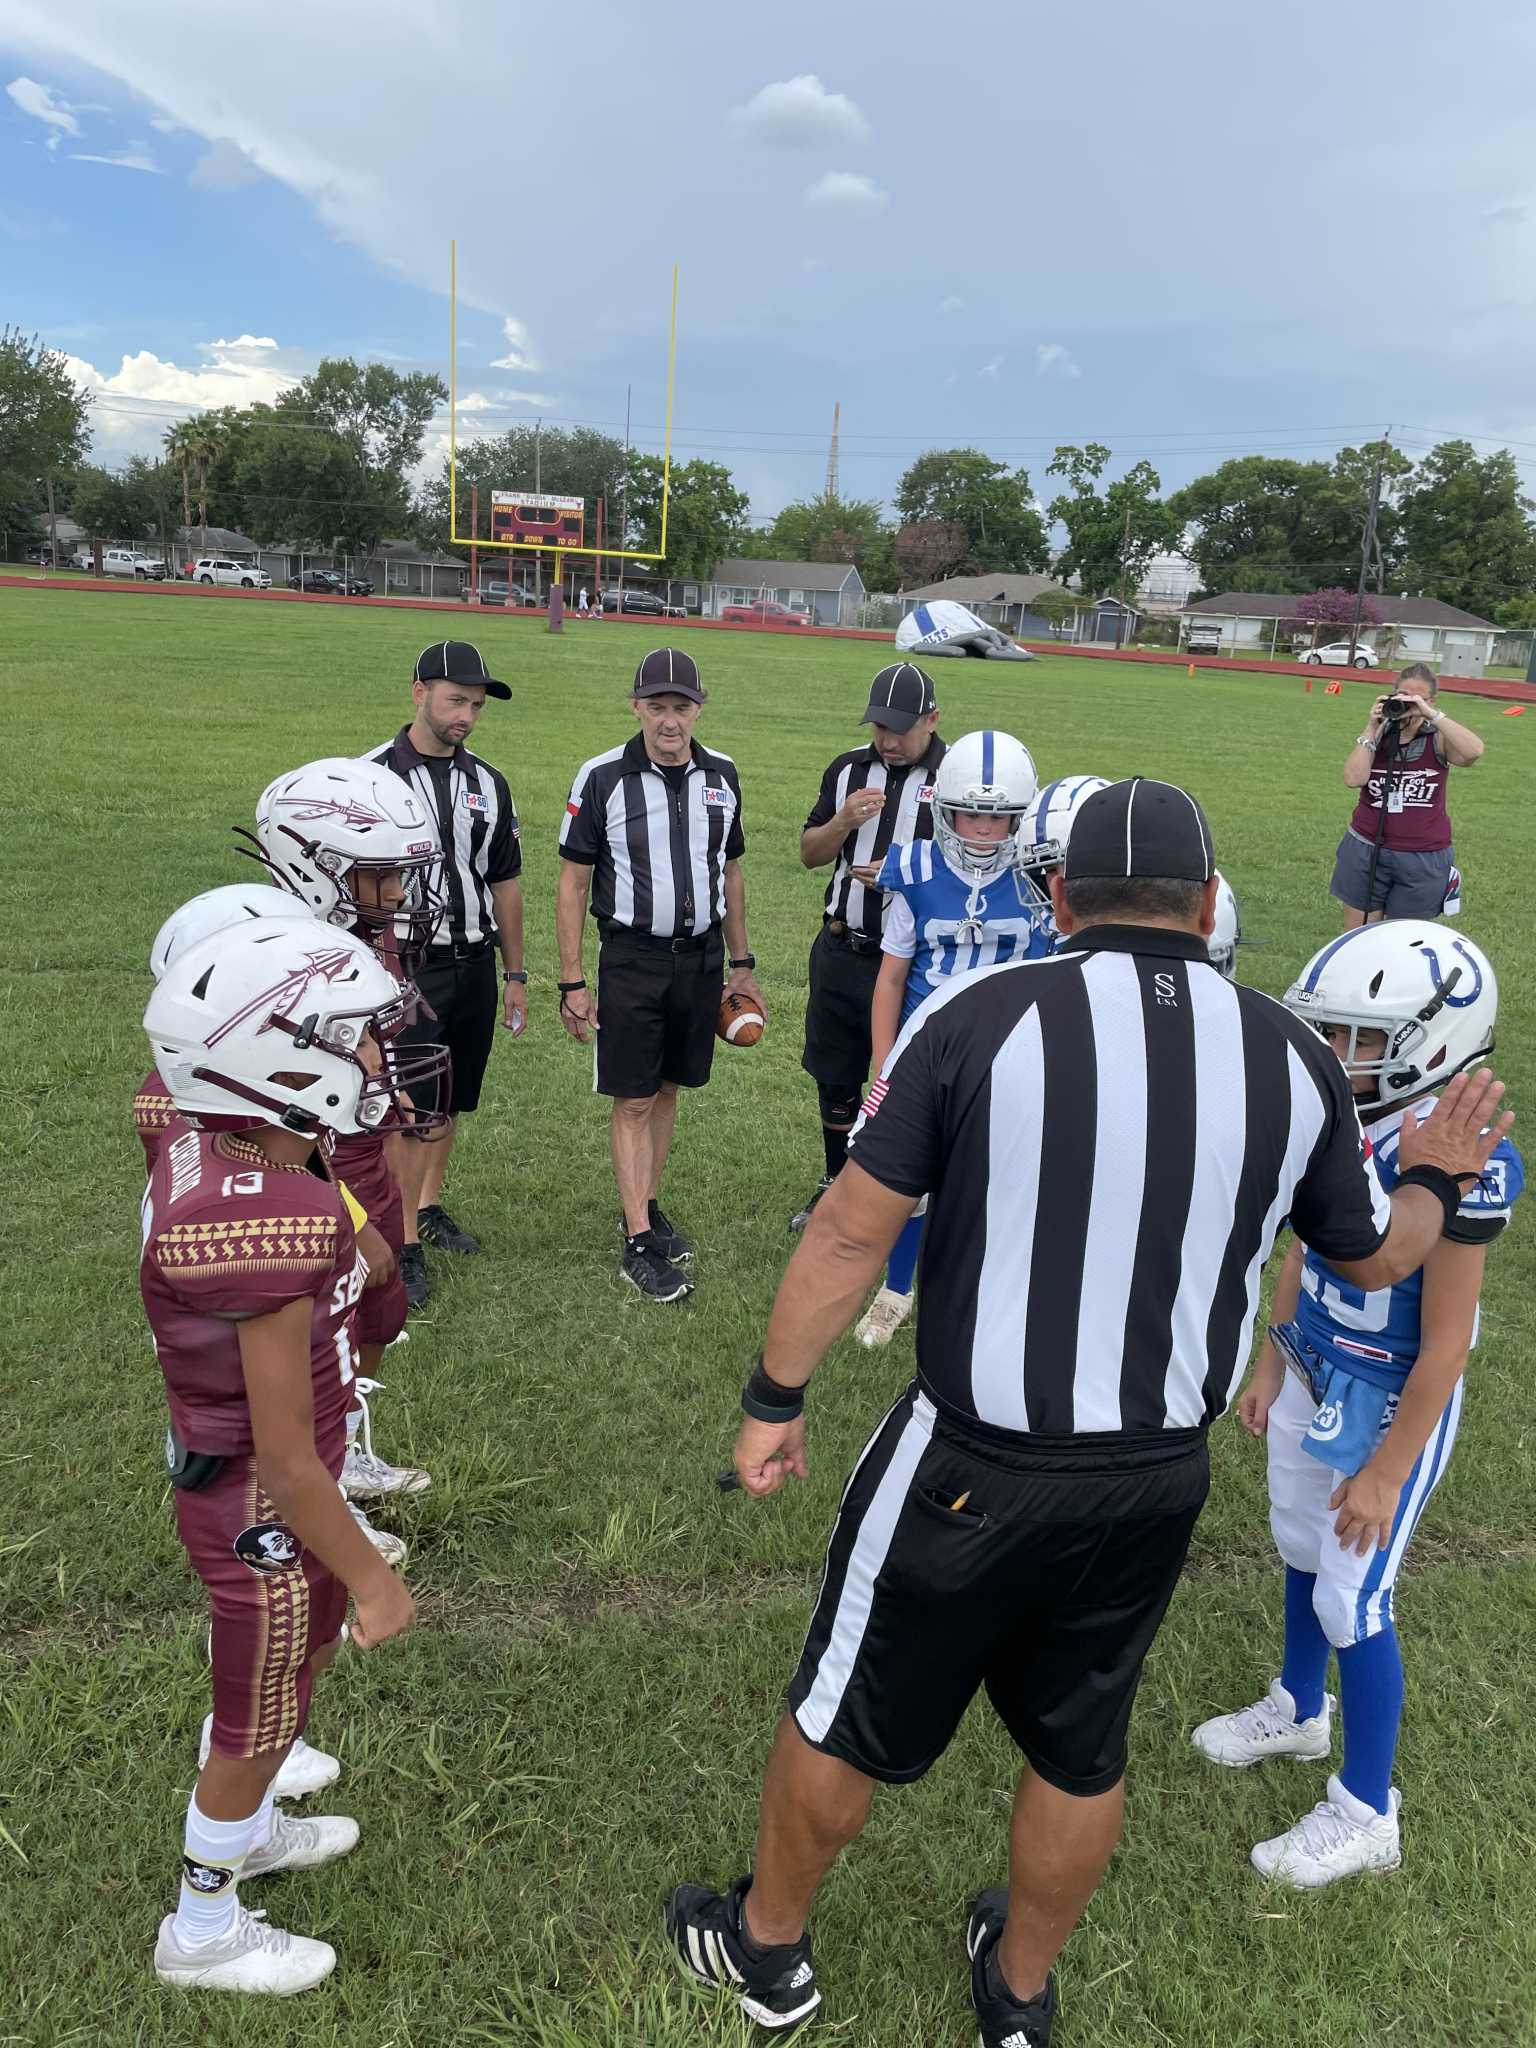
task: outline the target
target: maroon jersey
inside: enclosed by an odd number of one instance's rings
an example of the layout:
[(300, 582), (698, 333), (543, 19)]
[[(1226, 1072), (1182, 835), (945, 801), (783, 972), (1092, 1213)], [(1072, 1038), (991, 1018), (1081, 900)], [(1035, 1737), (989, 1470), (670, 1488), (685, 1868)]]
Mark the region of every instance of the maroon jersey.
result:
[(313, 1297), (311, 1356), (315, 1439), (323, 1458), (340, 1444), (350, 1398), (353, 1354), (352, 1319), (364, 1276), (350, 1219), (337, 1184), (305, 1170), (273, 1168), (254, 1145), (177, 1126), (159, 1152), (145, 1195), (141, 1289), (177, 1434), (189, 1449), (233, 1456), (254, 1450), (238, 1340), (238, 1320), (270, 1313), (296, 1298)]
[(136, 1131), (144, 1148), (147, 1172), (152, 1172), (166, 1131), (177, 1113), (165, 1083), (156, 1069), (152, 1069), (134, 1093), (132, 1111)]
[(1358, 836), (1374, 844), (1380, 824), (1384, 791), (1388, 810), (1381, 843), (1388, 852), (1441, 851), (1452, 846), (1452, 834), (1447, 805), (1448, 764), (1438, 753), (1434, 735), (1422, 732), (1410, 745), (1408, 758), (1393, 749), (1389, 739), (1378, 746), (1368, 782), (1362, 790), (1349, 827)]
[(329, 1162), (333, 1173), (345, 1185), (371, 1221), (387, 1206), (396, 1187), (385, 1153), (385, 1136), (383, 1132), (372, 1131), (338, 1136)]

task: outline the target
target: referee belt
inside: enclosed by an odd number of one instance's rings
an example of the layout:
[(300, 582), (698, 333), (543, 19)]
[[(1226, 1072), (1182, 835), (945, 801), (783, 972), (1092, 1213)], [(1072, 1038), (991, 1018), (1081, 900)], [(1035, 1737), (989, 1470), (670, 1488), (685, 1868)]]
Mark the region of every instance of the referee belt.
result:
[(675, 954), (703, 949), (717, 937), (718, 927), (711, 926), (705, 933), (673, 937), (658, 934), (604, 919), (598, 921), (600, 934), (606, 940), (618, 935), (634, 940), (650, 948)]
[(881, 952), (881, 942), (879, 938), (851, 927), (844, 920), (833, 918), (824, 921), (823, 932), (835, 943), (844, 946), (858, 955), (875, 954)]
[(491, 954), (497, 942), (492, 937), (474, 941), (457, 940), (447, 944), (429, 945), (424, 949), (424, 958), (429, 961), (462, 962), (478, 960)]

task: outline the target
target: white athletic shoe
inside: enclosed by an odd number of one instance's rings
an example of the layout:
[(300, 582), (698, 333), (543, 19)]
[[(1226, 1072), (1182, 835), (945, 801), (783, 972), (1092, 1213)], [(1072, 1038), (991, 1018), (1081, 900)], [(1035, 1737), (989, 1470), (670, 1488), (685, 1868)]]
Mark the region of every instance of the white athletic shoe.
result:
[(241, 1881), (278, 1871), (314, 1868), (349, 1853), (357, 1844), (360, 1832), (358, 1823), (350, 1817), (332, 1816), (296, 1819), (279, 1806), (274, 1806), (272, 1831), (266, 1844), (249, 1852), (240, 1873)]
[(160, 1982), (180, 1988), (221, 1990), (289, 1996), (319, 1984), (334, 1970), (336, 1951), (325, 1941), (300, 1936), (267, 1924), (265, 1914), (237, 1907), (235, 1923), (223, 1937), (195, 1948), (182, 1948), (173, 1935), (174, 1915), (167, 1915), (161, 1924), (154, 1954), (154, 1971)]
[(1251, 1862), (1263, 1876), (1299, 1889), (1319, 1888), (1356, 1873), (1396, 1870), (1401, 1861), (1398, 1812), (1402, 1796), (1395, 1787), (1390, 1793), (1390, 1809), (1384, 1816), (1352, 1795), (1335, 1774), (1328, 1779), (1327, 1797), (1283, 1835), (1258, 1843), (1251, 1852)]
[[(277, 1799), (299, 1799), (333, 1783), (341, 1774), (341, 1765), (338, 1759), (310, 1746), (302, 1736), (294, 1741), (275, 1781), (274, 1794)], [(207, 1764), (211, 1750), (212, 1714), (203, 1723), (198, 1756), (199, 1771)]]
[(340, 1480), (341, 1488), (349, 1499), (378, 1498), (401, 1494), (420, 1494), (431, 1486), (431, 1477), (424, 1469), (393, 1466), (360, 1443), (348, 1445)]
[(1273, 1757), (1286, 1756), (1317, 1761), (1329, 1755), (1334, 1698), (1326, 1693), (1320, 1714), (1298, 1722), (1293, 1698), (1277, 1679), (1263, 1699), (1244, 1709), (1206, 1721), (1192, 1732), (1192, 1744), (1211, 1761), (1224, 1766), (1245, 1767)]
[(398, 1346), (409, 1345), (411, 1339), (409, 1330), (402, 1328), (399, 1334), (386, 1345), (385, 1349), (394, 1348)]
[(855, 1337), (864, 1347), (875, 1348), (889, 1344), (897, 1330), (908, 1320), (913, 1306), (913, 1294), (899, 1294), (887, 1287), (882, 1287), (872, 1303), (855, 1327)]
[(372, 1524), (356, 1502), (348, 1501), (348, 1508), (354, 1520), (385, 1563), (393, 1568), (403, 1566), (408, 1555), (408, 1547), (402, 1539), (390, 1532), (378, 1528)]

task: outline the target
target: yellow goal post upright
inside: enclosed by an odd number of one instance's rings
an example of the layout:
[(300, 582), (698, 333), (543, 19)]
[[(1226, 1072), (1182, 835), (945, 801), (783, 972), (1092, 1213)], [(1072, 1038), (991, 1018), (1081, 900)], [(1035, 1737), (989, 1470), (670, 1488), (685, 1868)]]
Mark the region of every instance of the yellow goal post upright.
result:
[(593, 558), (600, 588), (605, 560), (663, 563), (666, 559), (670, 488), (670, 467), (675, 384), (679, 266), (675, 263), (672, 270), (667, 357), (659, 547), (654, 551), (586, 545), (563, 547), (546, 539), (508, 540), (463, 533), (459, 530), (457, 512), (457, 242), (450, 240), (450, 406), (449, 429), (450, 542), (458, 546), (555, 555), (555, 580), (560, 577), (566, 557)]

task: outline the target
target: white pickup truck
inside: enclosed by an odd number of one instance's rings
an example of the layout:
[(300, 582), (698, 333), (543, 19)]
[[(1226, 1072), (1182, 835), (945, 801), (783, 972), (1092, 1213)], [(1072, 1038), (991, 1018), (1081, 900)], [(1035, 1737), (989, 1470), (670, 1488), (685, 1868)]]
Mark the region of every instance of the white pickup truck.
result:
[(135, 550), (118, 548), (103, 550), (102, 567), (104, 576), (132, 577), (138, 580), (165, 580), (167, 571), (164, 563)]

